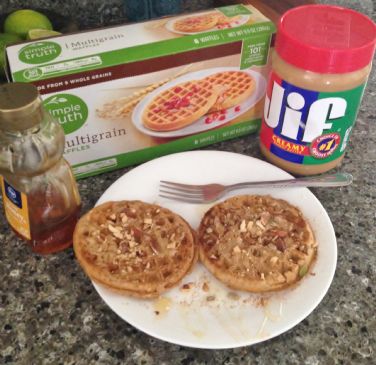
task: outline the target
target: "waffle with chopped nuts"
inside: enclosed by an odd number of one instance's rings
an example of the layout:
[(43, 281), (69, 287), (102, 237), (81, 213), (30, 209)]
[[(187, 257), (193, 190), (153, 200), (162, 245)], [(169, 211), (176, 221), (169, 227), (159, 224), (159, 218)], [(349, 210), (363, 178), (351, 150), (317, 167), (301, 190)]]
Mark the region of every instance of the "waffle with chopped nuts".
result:
[(177, 130), (193, 123), (209, 111), (216, 101), (219, 94), (219, 87), (215, 87), (207, 80), (192, 80), (175, 85), (162, 91), (155, 96), (146, 107), (142, 115), (142, 119), (144, 126), (152, 130), (159, 131), (166, 131)]
[(204, 216), (200, 224), (198, 233), (199, 255), (202, 262), (214, 276), (232, 288), (252, 292), (264, 292), (283, 289), (298, 281), (308, 272), (317, 252), (317, 244), (310, 226), (299, 209), (282, 200), (273, 198), (269, 196), (243, 195), (230, 198), (213, 206)]
[(117, 201), (102, 204), (94, 208), (81, 218), (76, 227), (73, 238), (73, 248), (79, 263), (90, 278), (95, 281), (103, 284), (110, 288), (136, 297), (147, 298), (157, 297), (163, 292), (177, 284), (192, 268), (198, 257), (198, 250), (194, 233), (186, 221), (178, 215), (165, 208), (139, 201)]
[(206, 31), (211, 29), (216, 26), (219, 17), (219, 13), (211, 12), (213, 13), (208, 13), (197, 15), (185, 17), (178, 20), (174, 22), (174, 29), (179, 32), (190, 33), (196, 33)]
[(256, 82), (249, 73), (242, 71), (225, 71), (216, 73), (205, 78), (215, 87), (222, 86), (221, 92), (218, 97), (214, 105), (210, 108), (210, 112), (218, 111), (232, 107), (241, 103), (251, 96), (255, 90)]

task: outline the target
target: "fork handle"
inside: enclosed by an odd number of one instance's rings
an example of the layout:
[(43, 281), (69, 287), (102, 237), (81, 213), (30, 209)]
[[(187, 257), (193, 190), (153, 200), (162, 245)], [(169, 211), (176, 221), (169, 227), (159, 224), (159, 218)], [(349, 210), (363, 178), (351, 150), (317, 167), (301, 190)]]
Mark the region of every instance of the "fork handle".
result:
[(319, 176), (299, 177), (294, 179), (290, 179), (270, 181), (244, 182), (226, 186), (226, 190), (229, 191), (249, 187), (272, 187), (276, 188), (293, 187), (331, 187), (346, 186), (351, 184), (353, 180), (352, 174), (346, 173), (336, 173), (334, 174), (325, 175)]

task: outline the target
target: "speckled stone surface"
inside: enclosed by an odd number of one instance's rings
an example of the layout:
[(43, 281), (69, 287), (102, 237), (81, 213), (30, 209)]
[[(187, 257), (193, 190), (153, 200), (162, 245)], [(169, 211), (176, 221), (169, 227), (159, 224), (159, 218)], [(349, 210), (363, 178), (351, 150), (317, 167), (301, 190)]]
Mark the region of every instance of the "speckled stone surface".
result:
[[(376, 364), (376, 318), (375, 314), (376, 294), (376, 171), (375, 167), (376, 155), (376, 70), (371, 75), (348, 151), (340, 170), (354, 174), (354, 184), (349, 187), (340, 189), (315, 189), (314, 193), (326, 209), (334, 225), (338, 242), (338, 264), (334, 280), (326, 296), (316, 309), (301, 323), (281, 336), (253, 346), (229, 350), (214, 351), (191, 349), (162, 342), (140, 332), (122, 320), (106, 306), (78, 265), (71, 250), (58, 254), (44, 257), (31, 254), (29, 250), (10, 230), (3, 216), (0, 217), (0, 364), (65, 364), (69, 365), (106, 364), (181, 364), (185, 365), (212, 364), (321, 365), (344, 364), (349, 365)], [(83, 211), (87, 211), (110, 184), (130, 169), (124, 169), (79, 181), (79, 187), (83, 202)], [(104, 22), (106, 9), (115, 9), (119, 1), (74, 1), (75, 6), (85, 10), (88, 24)], [(260, 158), (256, 135), (246, 137), (210, 146), (209, 149), (232, 151)], [(342, 1), (336, 3), (358, 9), (375, 19), (375, 1)], [(70, 13), (67, 2), (56, 1), (54, 6), (60, 11)], [(52, 5), (50, 1), (30, 1), (30, 3)], [(103, 4), (100, 12), (93, 3)], [(5, 6), (1, 0), (0, 9)], [(114, 10), (114, 17), (119, 14)]]
[[(54, 11), (64, 16), (75, 19), (82, 29), (90, 27), (94, 27), (117, 24), (121, 23), (127, 15), (125, 6), (126, 0), (70, 0), (66, 1), (62, 0), (53, 1), (47, 0), (0, 0), (0, 13), (7, 12), (18, 9), (27, 7), (35, 9), (45, 9)], [(188, 11), (205, 9), (213, 5), (214, 0), (182, 0), (181, 6), (183, 11)]]

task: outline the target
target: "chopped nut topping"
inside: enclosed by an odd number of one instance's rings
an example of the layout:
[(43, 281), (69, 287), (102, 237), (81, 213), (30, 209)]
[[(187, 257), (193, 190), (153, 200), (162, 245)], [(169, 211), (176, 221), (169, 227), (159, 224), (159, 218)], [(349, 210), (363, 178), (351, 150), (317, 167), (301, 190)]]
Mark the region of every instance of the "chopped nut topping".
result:
[(149, 243), (152, 250), (154, 254), (158, 255), (160, 251), (160, 247), (158, 242), (157, 240), (152, 238)]
[(112, 233), (116, 238), (123, 239), (124, 237), (122, 233), (121, 232), (121, 228), (112, 226), (113, 225), (108, 225), (108, 228), (111, 233), (112, 231)]
[(138, 244), (137, 242), (131, 240), (130, 242), (129, 240), (129, 247), (132, 248), (136, 247)]
[(270, 213), (268, 212), (262, 212), (261, 215), (260, 219), (262, 224), (265, 226), (267, 225), (271, 217)]
[(252, 230), (254, 223), (253, 221), (249, 221), (247, 225), (247, 230), (250, 231)]
[(119, 229), (114, 227), (115, 226), (109, 225), (108, 224), (108, 228), (110, 232), (114, 233), (115, 232), (119, 232)]
[(277, 256), (273, 256), (270, 260), (270, 262), (273, 266), (274, 265), (278, 262), (278, 257)]
[(114, 214), (111, 214), (109, 218), (114, 221), (116, 220), (116, 214), (112, 213)]
[(280, 238), (278, 238), (275, 242), (275, 244), (278, 250), (282, 252), (284, 252), (285, 251), (287, 247), (285, 242)]
[(283, 272), (285, 273), (283, 274), (288, 281), (290, 280), (294, 280), (295, 276), (293, 272), (291, 271), (285, 271), (287, 272)]
[(202, 290), (206, 292), (208, 292), (210, 290), (209, 286), (207, 282), (204, 282), (202, 286)]
[(167, 249), (175, 249), (176, 247), (176, 243), (174, 242), (170, 242), (172, 243), (167, 244)]
[(304, 265), (300, 267), (299, 272), (299, 276), (302, 277), (307, 274), (308, 270), (308, 266), (306, 265)]
[(128, 218), (126, 214), (125, 213), (121, 213), (120, 217), (121, 215), (121, 221), (122, 223), (126, 223), (128, 220)]
[(240, 250), (239, 246), (235, 246), (233, 249), (233, 252), (236, 253), (240, 253), (241, 252), (241, 248)]
[(280, 273), (276, 273), (276, 278), (277, 282), (282, 283), (282, 282), (286, 282), (286, 277)]
[(246, 223), (245, 220), (242, 220), (241, 224), (240, 225), (240, 232), (242, 232), (242, 233), (247, 231), (246, 227)]
[(187, 283), (183, 284), (181, 288), (180, 287), (181, 291), (187, 291), (191, 290), (194, 286), (194, 283), (192, 282)]
[(150, 218), (145, 218), (144, 221), (145, 224), (151, 225), (152, 223), (152, 219)]
[(118, 272), (119, 271), (119, 267), (118, 264), (114, 263), (109, 263), (108, 266), (108, 270), (112, 273)]
[(257, 219), (256, 224), (261, 230), (265, 230), (265, 227), (259, 219), (258, 221)]
[(278, 230), (277, 229), (276, 234), (278, 237), (282, 237), (283, 238), (287, 236), (288, 234), (286, 231), (282, 230)]
[[(268, 287), (278, 286), (282, 287), (297, 280), (299, 269), (306, 263), (309, 268), (311, 258), (317, 249), (312, 247), (313, 238), (311, 233), (303, 224), (297, 209), (284, 201), (267, 197), (237, 197), (231, 198), (215, 206), (208, 212), (200, 225), (199, 232), (206, 249), (204, 253), (213, 265), (224, 268), (235, 280), (256, 280)], [(210, 234), (213, 230), (216, 234)], [(272, 275), (267, 273), (272, 271)]]

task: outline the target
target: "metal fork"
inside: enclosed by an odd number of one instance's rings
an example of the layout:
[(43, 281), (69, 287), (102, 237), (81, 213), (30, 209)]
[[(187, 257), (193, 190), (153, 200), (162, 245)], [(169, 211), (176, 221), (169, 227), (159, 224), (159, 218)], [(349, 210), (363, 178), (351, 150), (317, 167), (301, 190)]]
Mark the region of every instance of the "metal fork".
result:
[(263, 181), (245, 182), (229, 185), (224, 185), (215, 183), (202, 185), (191, 185), (168, 181), (160, 181), (160, 185), (159, 196), (165, 198), (194, 204), (209, 203), (219, 199), (227, 193), (238, 189), (253, 188), (261, 188), (268, 187), (275, 188), (298, 187), (332, 187), (345, 186), (351, 184), (353, 180), (352, 175), (347, 173), (336, 173), (333, 174), (317, 176), (301, 177), (291, 179), (270, 181)]

